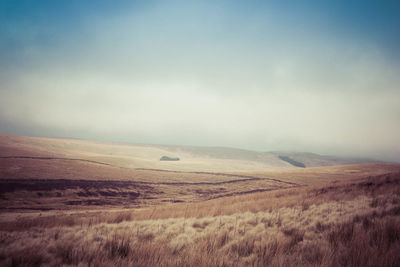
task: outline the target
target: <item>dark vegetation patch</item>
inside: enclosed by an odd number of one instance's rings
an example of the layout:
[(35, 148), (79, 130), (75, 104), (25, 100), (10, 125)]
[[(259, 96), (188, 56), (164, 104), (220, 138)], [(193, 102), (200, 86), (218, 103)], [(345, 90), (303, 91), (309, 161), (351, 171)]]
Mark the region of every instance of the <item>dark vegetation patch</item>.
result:
[[(73, 206), (100, 206), (104, 205), (121, 206), (125, 206), (138, 205), (137, 198), (145, 199), (158, 196), (163, 193), (153, 186), (137, 183), (130, 181), (103, 181), (81, 180), (41, 179), (10, 179), (8, 180), (0, 180), (0, 209), (15, 210), (23, 210), (27, 209), (36, 210), (69, 209)], [(19, 200), (23, 196), (23, 203)]]
[[(91, 196), (99, 194), (105, 196), (115, 196), (117, 193), (103, 189), (113, 189), (117, 190), (122, 189), (128, 189), (147, 190), (154, 193), (154, 188), (151, 186), (129, 181), (125, 181), (83, 180), (52, 179), (4, 179), (0, 181), (0, 195), (6, 193), (20, 190), (33, 191), (49, 191), (56, 190), (81, 189), (80, 196)], [(98, 190), (97, 193), (90, 191), (91, 190)]]
[(226, 189), (224, 188), (219, 188), (217, 189), (196, 189), (193, 191), (197, 194), (204, 195), (211, 195), (218, 194), (224, 192), (226, 192)]
[(280, 159), (286, 162), (287, 162), (292, 165), (298, 167), (304, 168), (306, 167), (303, 163), (296, 161), (291, 158), (287, 156), (279, 156)]
[(160, 159), (160, 161), (178, 161), (181, 160), (177, 157), (174, 157), (162, 156)]
[(98, 194), (96, 192), (86, 191), (85, 192), (81, 191), (82, 192), (78, 192), (77, 195), (81, 197), (89, 197), (98, 196)]
[[(187, 202), (191, 194), (194, 201), (239, 195), (267, 191), (278, 188), (278, 186), (273, 187), (268, 184), (267, 188), (260, 188), (252, 190), (247, 190), (255, 187), (248, 188), (247, 182), (266, 180), (268, 181), (276, 179), (244, 176), (243, 179), (215, 182), (149, 182), (116, 180), (81, 180), (59, 179), (4, 179), (0, 180), (0, 209), (15, 210), (30, 209), (34, 210), (41, 209), (63, 209), (80, 208), (86, 206), (97, 206), (106, 205), (113, 206), (136, 207), (142, 205), (153, 205), (157, 203), (168, 202)], [(243, 183), (243, 189), (242, 186), (231, 188), (228, 186), (235, 183)], [(293, 183), (276, 180), (282, 183), (289, 184)], [(229, 188), (221, 187), (226, 184)], [(19, 201), (23, 196), (23, 202)]]
[(166, 202), (177, 203), (181, 203), (185, 202), (182, 200), (175, 199), (171, 200), (162, 200), (162, 202)]
[(136, 170), (141, 170), (159, 172), (171, 173), (188, 174), (197, 174), (204, 175), (221, 176), (232, 177), (236, 179), (232, 180), (228, 180), (219, 182), (164, 182), (152, 183), (150, 182), (146, 184), (157, 184), (180, 185), (186, 185), (184, 184), (193, 185), (211, 185), (224, 184), (242, 182), (261, 180), (268, 180), (281, 183), (292, 185), (299, 185), (296, 183), (282, 180), (274, 178), (261, 177), (257, 177), (248, 175), (235, 174), (227, 173), (212, 172), (184, 171), (177, 171), (160, 169), (144, 168), (136, 168)]
[[(312, 189), (309, 191), (309, 195), (313, 197), (317, 197), (321, 195), (335, 196), (339, 197), (340, 195), (343, 196), (350, 194), (358, 194), (361, 192), (374, 196), (374, 195), (385, 192), (388, 187), (393, 188), (397, 188), (400, 184), (400, 173), (393, 173), (391, 174), (386, 174), (370, 177), (365, 178), (360, 182), (355, 182), (347, 184), (342, 185), (326, 186), (322, 188)], [(371, 202), (371, 207), (375, 207), (383, 205), (386, 201), (383, 199), (374, 199), (372, 203)], [(395, 190), (396, 195), (400, 195), (400, 190)]]
[(241, 191), (229, 193), (211, 196), (210, 199), (222, 198), (223, 197), (228, 197), (242, 195), (250, 194), (254, 193), (265, 192), (280, 189), (278, 188), (263, 188), (261, 189), (257, 189), (245, 191)]
[(106, 199), (88, 199), (90, 200), (86, 200), (80, 201), (82, 200), (73, 201), (69, 201), (63, 202), (67, 205), (80, 205), (95, 206), (112, 205), (115, 203), (111, 201)]

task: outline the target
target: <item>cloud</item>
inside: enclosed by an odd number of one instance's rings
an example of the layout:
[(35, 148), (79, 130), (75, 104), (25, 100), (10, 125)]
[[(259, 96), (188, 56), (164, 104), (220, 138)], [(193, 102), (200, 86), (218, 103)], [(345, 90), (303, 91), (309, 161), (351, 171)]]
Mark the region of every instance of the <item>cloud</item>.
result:
[(82, 22), (82, 30), (78, 33), (68, 32), (50, 45), (32, 42), (25, 43), (23, 56), (16, 65), (2, 70), (3, 81), (0, 85), (0, 125), (2, 130), (17, 134), (66, 136), (101, 140), (215, 146), (231, 146), (265, 151), (272, 150), (295, 150), (344, 155), (360, 155), (396, 160), (400, 155), (399, 139), (400, 133), (400, 110), (398, 106), (400, 77), (396, 62), (389, 59), (381, 47), (372, 42), (333, 33), (325, 24), (310, 26), (310, 20), (302, 27), (294, 24), (286, 17), (269, 10), (248, 15), (220, 6), (213, 9), (209, 4), (181, 6), (159, 4), (144, 10), (127, 10), (117, 16), (98, 15)]

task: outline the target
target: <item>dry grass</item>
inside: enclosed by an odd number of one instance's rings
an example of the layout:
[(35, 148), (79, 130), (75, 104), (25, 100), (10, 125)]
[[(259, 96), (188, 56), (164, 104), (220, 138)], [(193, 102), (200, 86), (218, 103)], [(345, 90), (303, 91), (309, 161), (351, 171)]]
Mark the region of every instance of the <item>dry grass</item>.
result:
[(0, 266), (65, 266), (69, 265), (90, 266), (306, 266), (397, 266), (400, 260), (400, 174), (392, 174), (354, 181), (337, 183), (321, 186), (312, 186), (257, 193), (217, 199), (195, 203), (182, 203), (128, 211), (67, 214), (61, 216), (26, 218), (15, 221), (2, 223), (0, 234)]
[[(388, 211), (384, 213), (372, 213), (337, 223), (331, 223), (322, 231), (312, 224), (308, 227), (301, 224), (292, 226), (286, 213), (282, 215), (282, 225), (274, 218), (277, 214), (249, 214), (223, 217), (221, 222), (216, 218), (207, 218), (211, 223), (203, 228), (193, 227), (204, 223), (195, 218), (192, 224), (183, 225), (183, 219), (135, 222), (126, 222), (118, 224), (100, 224), (89, 228), (83, 227), (58, 228), (18, 233), (25, 240), (23, 244), (12, 234), (1, 239), (8, 241), (7, 248), (2, 248), (0, 256), (4, 266), (12, 266), (16, 264), (25, 264), (31, 266), (35, 264), (64, 265), (80, 265), (85, 266), (94, 265), (139, 266), (249, 266), (285, 266), (289, 265), (316, 266), (395, 266), (399, 259), (400, 231), (398, 214)], [(311, 217), (303, 214), (299, 219), (306, 222)], [(255, 217), (260, 219), (258, 224), (249, 223)], [(261, 220), (265, 218), (272, 220), (271, 224), (266, 224)]]
[[(267, 167), (259, 162), (226, 159), (224, 154), (214, 158), (203, 157), (211, 152), (176, 148), (148, 146), (131, 146), (119, 144), (105, 144), (76, 140), (0, 136), (0, 168), (0, 266), (400, 266), (400, 164), (384, 164), (352, 165), (265, 172)], [(177, 165), (173, 162), (159, 162), (159, 156), (173, 152), (185, 159)], [(175, 171), (140, 169), (134, 168), (170, 169)], [(271, 168), (283, 163), (271, 161)], [(240, 157), (249, 156), (242, 150)], [(17, 154), (24, 157), (8, 158)], [(220, 172), (229, 170), (229, 174)]]

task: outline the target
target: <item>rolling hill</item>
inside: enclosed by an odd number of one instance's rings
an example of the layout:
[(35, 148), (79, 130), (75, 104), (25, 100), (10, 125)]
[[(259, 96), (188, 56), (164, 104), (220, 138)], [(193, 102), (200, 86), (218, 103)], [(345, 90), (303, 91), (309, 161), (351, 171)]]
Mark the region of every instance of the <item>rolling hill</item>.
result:
[[(296, 169), (300, 167), (307, 167), (330, 166), (349, 164), (378, 163), (376, 161), (365, 159), (356, 159), (326, 156), (310, 153), (266, 152), (260, 152), (234, 148), (218, 147), (172, 146), (97, 142), (74, 139), (52, 138), (45, 138), (5, 135), (0, 135), (0, 152), (1, 162), (7, 161), (22, 161), (53, 160), (64, 161), (63, 164), (86, 165), (96, 164), (103, 168), (136, 169), (156, 169), (180, 171), (227, 172), (238, 172), (284, 170)], [(164, 156), (180, 158), (180, 161), (159, 161)]]

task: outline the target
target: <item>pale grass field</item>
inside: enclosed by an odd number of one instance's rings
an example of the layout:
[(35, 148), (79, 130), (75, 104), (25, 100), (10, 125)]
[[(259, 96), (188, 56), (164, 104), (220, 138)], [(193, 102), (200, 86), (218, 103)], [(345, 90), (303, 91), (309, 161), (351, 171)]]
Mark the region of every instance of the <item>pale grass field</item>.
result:
[[(4, 135), (0, 134), (0, 156), (29, 156), (40, 157), (40, 156), (64, 158), (85, 159), (108, 164), (115, 168), (126, 168), (131, 169), (138, 168), (163, 169), (180, 171), (231, 172), (257, 170), (261, 172), (265, 170), (286, 169), (293, 169), (294, 167), (286, 162), (279, 160), (275, 155), (263, 155), (261, 159), (253, 158), (249, 158), (245, 151), (236, 150), (233, 154), (238, 153), (245, 153), (230, 159), (231, 154), (229, 150), (223, 149), (216, 155), (209, 155), (210, 151), (205, 150), (197, 147), (188, 147), (153, 145), (128, 144), (120, 143), (106, 143), (74, 139), (52, 138), (43, 138), (23, 136)], [(164, 155), (181, 158), (179, 162), (160, 161), (159, 159)]]
[[(270, 155), (261, 156), (252, 152), (240, 150), (99, 143), (79, 140), (23, 137), (0, 135), (0, 266), (400, 266), (400, 164), (360, 164), (299, 169)], [(183, 158), (180, 162), (160, 162), (159, 158), (164, 154)]]
[(182, 203), (122, 211), (70, 214), (46, 217), (27, 218), (1, 224), (0, 241), (0, 265), (5, 266), (185, 266), (399, 266), (400, 259), (400, 173), (380, 176), (349, 181), (279, 190), (217, 199), (193, 203)]

